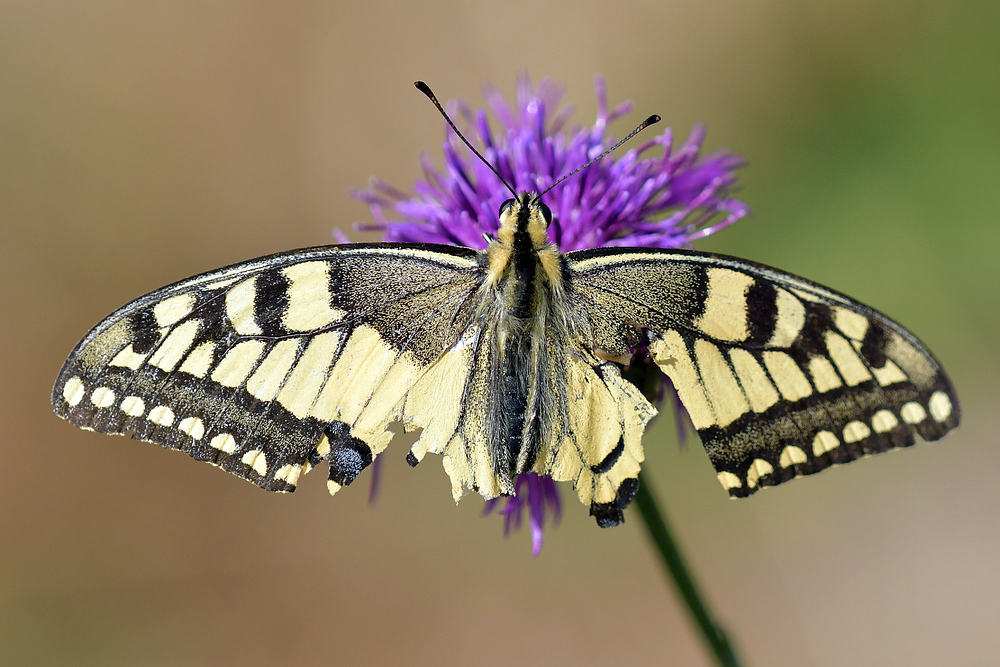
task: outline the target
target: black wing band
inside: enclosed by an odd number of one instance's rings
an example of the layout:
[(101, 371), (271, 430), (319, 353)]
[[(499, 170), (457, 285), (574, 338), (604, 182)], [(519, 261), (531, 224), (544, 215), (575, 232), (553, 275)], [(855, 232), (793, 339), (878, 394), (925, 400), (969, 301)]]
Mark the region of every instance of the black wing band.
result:
[(885, 316), (845, 296), (795, 276), (743, 260), (688, 251), (608, 248), (568, 254), (572, 290), (591, 322), (595, 347), (610, 357), (625, 359), (642, 338), (660, 369), (670, 377), (724, 485), (732, 496), (748, 496), (760, 488), (872, 454), (914, 444), (914, 435), (935, 441), (957, 425), (961, 414), (953, 386), (932, 354), (915, 336)]

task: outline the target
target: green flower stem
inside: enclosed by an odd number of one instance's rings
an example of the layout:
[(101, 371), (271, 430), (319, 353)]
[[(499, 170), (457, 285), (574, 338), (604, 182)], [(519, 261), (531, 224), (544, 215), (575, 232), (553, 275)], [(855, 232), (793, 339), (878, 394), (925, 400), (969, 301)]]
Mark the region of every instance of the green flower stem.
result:
[(672, 578), (690, 613), (719, 665), (725, 667), (737, 667), (741, 664), (723, 627), (715, 620), (707, 607), (671, 533), (665, 518), (659, 507), (646, 477), (640, 472), (639, 477), (639, 486), (634, 501), (652, 541), (658, 551), (664, 567)]

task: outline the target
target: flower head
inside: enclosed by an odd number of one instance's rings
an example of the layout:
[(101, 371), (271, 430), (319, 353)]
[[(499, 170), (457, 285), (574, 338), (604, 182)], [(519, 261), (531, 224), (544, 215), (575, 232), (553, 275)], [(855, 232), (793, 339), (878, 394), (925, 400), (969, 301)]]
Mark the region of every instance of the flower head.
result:
[[(745, 204), (725, 195), (735, 178), (734, 170), (743, 164), (742, 158), (722, 153), (700, 157), (700, 148), (706, 132), (698, 125), (683, 144), (675, 149), (670, 128), (636, 148), (605, 158), (554, 188), (544, 199), (554, 215), (549, 237), (564, 251), (604, 246), (684, 247), (735, 222), (749, 212)], [(483, 154), (515, 189), (541, 191), (614, 144), (605, 128), (633, 107), (628, 101), (609, 111), (603, 78), (595, 79), (599, 111), (594, 126), (561, 133), (573, 109), (565, 105), (549, 117), (549, 110), (558, 108), (561, 92), (547, 79), (533, 89), (526, 75), (518, 78), (516, 111), (493, 87), (486, 90), (486, 98), (503, 129), (494, 133), (483, 109), (473, 113), (463, 102), (449, 103), (453, 115), (473, 126), (469, 138), (478, 139)], [(425, 154), (420, 157), (425, 179), (416, 183), (412, 197), (376, 179), (368, 190), (353, 194), (369, 204), (376, 223), (365, 228), (383, 231), (385, 241), (448, 243), (485, 249), (484, 235), (492, 235), (499, 226), (497, 211), (509, 193), (493, 172), (469, 151), (450, 131), (444, 143), (445, 169), (439, 171)], [(662, 147), (662, 157), (643, 157), (656, 147)]]
[[(609, 155), (553, 188), (544, 199), (551, 211), (550, 239), (563, 251), (605, 246), (684, 247), (737, 221), (748, 213), (748, 206), (726, 195), (743, 158), (723, 153), (700, 156), (705, 130), (698, 125), (681, 145), (675, 148), (670, 128), (636, 147)], [(495, 88), (487, 87), (485, 97), (501, 128), (495, 132), (482, 108), (474, 113), (464, 102), (449, 103), (450, 115), (466, 124), (466, 133), (486, 158), (517, 191), (544, 191), (556, 181), (613, 146), (614, 139), (606, 133), (608, 125), (632, 109), (628, 101), (609, 111), (603, 78), (595, 78), (598, 112), (594, 126), (562, 132), (573, 108), (560, 105), (561, 91), (547, 78), (534, 88), (526, 74), (517, 79), (517, 106), (513, 109)], [(499, 225), (497, 210), (510, 193), (488, 166), (475, 157), (450, 130), (443, 144), (445, 169), (439, 170), (425, 154), (420, 157), (425, 179), (417, 182), (410, 196), (374, 178), (368, 190), (352, 193), (369, 204), (375, 223), (362, 228), (381, 230), (386, 241), (454, 244), (483, 249)], [(561, 508), (553, 479), (527, 472), (519, 476), (515, 490), (500, 513), (505, 515), (505, 532), (520, 525), (522, 508), (528, 507), (534, 554), (539, 553), (547, 507), (557, 519)], [(485, 512), (490, 513), (502, 499), (489, 500)], [(660, 156), (648, 155), (656, 148), (663, 150)]]

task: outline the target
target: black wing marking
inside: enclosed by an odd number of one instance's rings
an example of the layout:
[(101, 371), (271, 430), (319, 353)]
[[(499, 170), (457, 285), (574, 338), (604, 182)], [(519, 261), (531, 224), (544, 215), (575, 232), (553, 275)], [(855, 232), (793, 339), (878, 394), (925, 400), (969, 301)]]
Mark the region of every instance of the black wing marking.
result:
[(759, 488), (872, 454), (914, 444), (914, 434), (934, 441), (959, 424), (959, 401), (947, 376), (933, 355), (915, 336), (885, 316), (845, 296), (795, 276), (740, 259), (681, 250), (603, 248), (567, 254), (572, 293), (588, 316), (594, 350), (623, 361), (644, 337), (655, 363), (670, 377), (697, 430), (725, 488), (734, 496), (748, 496)]
[[(190, 278), (137, 299), (105, 319), (79, 343), (62, 368), (52, 394), (55, 413), (82, 428), (134, 437), (184, 451), (272, 491), (292, 491), (299, 476), (324, 457), (330, 461), (330, 491), (351, 482), (392, 437), (385, 426), (404, 415), (405, 394), (461, 337), (473, 312), (469, 300), (483, 279), (477, 250), (419, 244), (361, 244), (306, 249), (273, 255)], [(421, 424), (432, 426), (433, 414)]]

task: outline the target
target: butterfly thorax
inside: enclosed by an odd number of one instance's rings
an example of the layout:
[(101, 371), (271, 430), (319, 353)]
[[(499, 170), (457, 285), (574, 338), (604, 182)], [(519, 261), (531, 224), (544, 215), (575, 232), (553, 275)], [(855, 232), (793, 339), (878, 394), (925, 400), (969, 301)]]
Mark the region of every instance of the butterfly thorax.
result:
[(496, 286), (512, 272), (525, 291), (533, 284), (535, 271), (540, 268), (543, 273), (542, 279), (553, 289), (562, 290), (563, 274), (561, 263), (561, 255), (555, 245), (548, 239), (547, 228), (551, 221), (550, 212), (538, 199), (536, 193), (524, 192), (516, 199), (506, 200), (500, 211), (500, 228), (487, 249), (488, 267), (487, 285)]
[(517, 474), (531, 470), (541, 447), (552, 438), (551, 425), (558, 422), (554, 415), (562, 410), (553, 381), (560, 376), (557, 369), (563, 360), (555, 358), (561, 348), (552, 341), (565, 341), (570, 335), (561, 295), (565, 292), (561, 255), (546, 235), (551, 215), (534, 193), (523, 193), (516, 199), (508, 200), (500, 210), (500, 227), (486, 254), (488, 273), (482, 294), (481, 312), (485, 314), (493, 353), (488, 365), (491, 402), (488, 408), (491, 440), (488, 444), (491, 460), (503, 490), (510, 494)]

